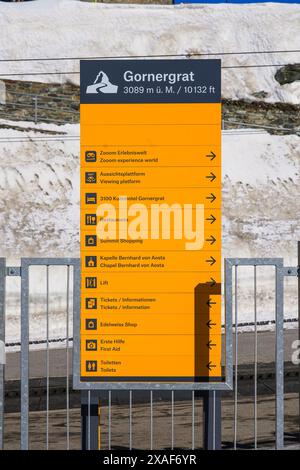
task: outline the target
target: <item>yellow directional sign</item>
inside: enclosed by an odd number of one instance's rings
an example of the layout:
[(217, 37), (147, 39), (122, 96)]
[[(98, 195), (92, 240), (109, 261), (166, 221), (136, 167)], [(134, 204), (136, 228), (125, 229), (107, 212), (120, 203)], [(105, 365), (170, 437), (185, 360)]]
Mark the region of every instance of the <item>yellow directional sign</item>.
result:
[(81, 366), (81, 381), (114, 382), (193, 382), (221, 380), (221, 129), (220, 62), (216, 60), (122, 60), (118, 61), (81, 61), (81, 219), (81, 328), (80, 332)]

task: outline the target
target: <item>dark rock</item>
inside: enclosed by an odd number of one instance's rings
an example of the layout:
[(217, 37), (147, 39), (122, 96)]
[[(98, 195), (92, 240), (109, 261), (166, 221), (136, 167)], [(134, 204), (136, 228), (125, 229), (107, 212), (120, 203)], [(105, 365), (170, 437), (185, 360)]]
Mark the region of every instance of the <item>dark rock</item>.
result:
[(276, 81), (282, 85), (292, 83), (296, 81), (300, 81), (300, 64), (290, 64), (281, 68), (276, 72), (275, 77)]
[(252, 96), (258, 99), (266, 99), (264, 98), (268, 97), (268, 93), (262, 90), (263, 91), (256, 92), (252, 94)]

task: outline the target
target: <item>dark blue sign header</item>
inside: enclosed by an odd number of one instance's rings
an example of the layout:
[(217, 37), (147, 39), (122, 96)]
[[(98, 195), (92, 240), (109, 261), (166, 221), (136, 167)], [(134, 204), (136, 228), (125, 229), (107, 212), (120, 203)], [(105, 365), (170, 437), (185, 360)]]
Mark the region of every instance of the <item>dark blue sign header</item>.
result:
[(80, 85), (81, 103), (176, 103), (217, 103), (221, 101), (221, 60), (180, 59), (178, 60), (90, 60), (80, 61)]

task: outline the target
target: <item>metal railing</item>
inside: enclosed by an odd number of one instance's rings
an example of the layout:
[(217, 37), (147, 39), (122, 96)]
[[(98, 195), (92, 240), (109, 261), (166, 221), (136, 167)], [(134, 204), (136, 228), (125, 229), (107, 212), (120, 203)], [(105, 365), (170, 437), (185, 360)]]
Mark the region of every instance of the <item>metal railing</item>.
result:
[[(61, 124), (78, 123), (80, 117), (79, 108), (80, 104), (79, 100), (79, 96), (75, 95), (75, 99), (69, 98), (65, 95), (55, 93), (55, 96), (41, 93), (23, 93), (7, 90), (5, 104), (0, 104), (0, 118), (4, 119), (15, 120), (13, 115), (14, 111), (20, 110), (22, 114), (18, 116), (16, 120), (25, 120), (34, 122), (36, 124), (44, 122)], [(262, 133), (267, 132), (285, 135), (286, 134), (299, 134), (300, 130), (296, 125), (290, 128), (276, 125), (265, 125), (252, 122), (238, 120), (233, 117), (226, 110), (223, 114), (222, 125), (222, 130), (242, 130), (253, 133)], [(65, 119), (58, 118), (65, 114)]]
[(29, 268), (33, 266), (46, 266), (46, 367), (46, 449), (50, 448), (49, 447), (49, 380), (50, 376), (49, 371), (49, 271), (49, 266), (67, 266), (66, 310), (66, 375), (66, 426), (67, 448), (69, 450), (69, 434), (70, 430), (69, 413), (69, 344), (70, 340), (69, 333), (70, 307), (70, 267), (73, 267), (73, 315), (79, 315), (80, 301), (80, 263), (78, 259), (44, 259), (33, 258), (29, 259), (22, 259), (21, 270), (21, 449), (29, 449), (29, 348)]
[[(35, 94), (14, 92), (7, 89), (6, 96), (6, 100), (5, 104), (0, 104), (0, 117), (12, 120), (12, 118), (14, 111), (18, 112), (18, 110), (22, 110), (22, 119), (30, 120), (36, 124), (40, 122), (50, 122), (62, 124), (73, 123), (79, 122), (79, 98), (77, 101), (62, 95), (56, 95), (52, 97), (45, 94)], [(66, 114), (66, 119), (59, 119), (59, 116)], [(78, 109), (78, 110), (74, 110), (70, 105), (75, 105)], [(55, 103), (59, 103), (56, 106)]]

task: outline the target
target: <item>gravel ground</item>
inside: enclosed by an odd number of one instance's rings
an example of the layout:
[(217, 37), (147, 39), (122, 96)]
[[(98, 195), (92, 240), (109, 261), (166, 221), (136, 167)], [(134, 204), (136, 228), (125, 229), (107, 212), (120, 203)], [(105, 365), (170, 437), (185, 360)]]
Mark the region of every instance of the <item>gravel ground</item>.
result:
[[(190, 449), (192, 441), (192, 426), (191, 401), (174, 403), (174, 446), (178, 449)], [(274, 416), (274, 396), (269, 396), (258, 399), (258, 435), (259, 447), (270, 448), (274, 446), (275, 425)], [(154, 419), (153, 424), (154, 440), (153, 445), (156, 450), (170, 449), (171, 441), (171, 403), (154, 403)], [(253, 399), (243, 398), (238, 401), (238, 447), (246, 449), (253, 447), (254, 424), (253, 419)], [(150, 443), (150, 407), (143, 405), (133, 405), (133, 420), (132, 424), (133, 440), (133, 449), (149, 449)], [(129, 422), (128, 407), (123, 405), (113, 405), (111, 419), (111, 448), (128, 449), (129, 433)], [(295, 447), (297, 443), (297, 434), (299, 430), (299, 424), (298, 409), (299, 401), (298, 394), (286, 394), (285, 407), (286, 420), (285, 424), (286, 444)], [(66, 413), (63, 409), (59, 411), (49, 411), (49, 449), (66, 449)], [(42, 412), (31, 412), (30, 417), (30, 449), (45, 449), (46, 415)], [(19, 414), (12, 413), (5, 416), (5, 449), (18, 449), (20, 436), (19, 432), (20, 426)], [(222, 416), (223, 420), (223, 430), (222, 441), (225, 448), (232, 448), (233, 434), (233, 401), (229, 399), (223, 402)], [(80, 409), (72, 409), (70, 413), (70, 449), (80, 449)], [(195, 442), (197, 448), (201, 448), (202, 432), (202, 408), (200, 402), (196, 402), (195, 413)], [(101, 449), (107, 449), (108, 441), (108, 408), (104, 406), (101, 410)]]

